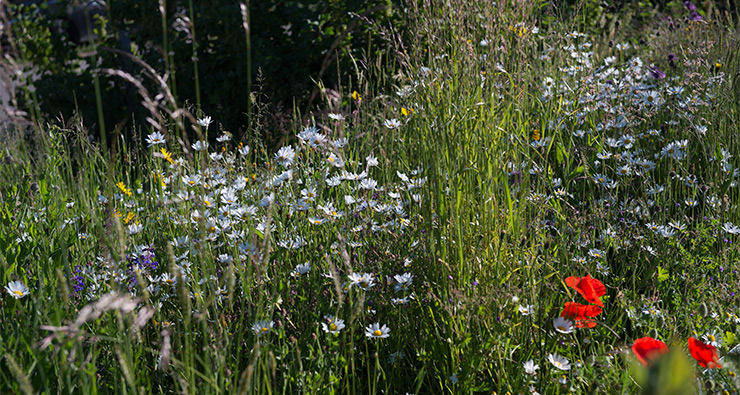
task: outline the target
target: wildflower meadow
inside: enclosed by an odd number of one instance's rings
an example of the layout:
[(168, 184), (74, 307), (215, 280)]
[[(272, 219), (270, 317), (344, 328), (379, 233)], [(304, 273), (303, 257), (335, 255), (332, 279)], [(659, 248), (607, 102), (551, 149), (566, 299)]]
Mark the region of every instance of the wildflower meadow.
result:
[[(737, 394), (740, 387), (740, 34), (738, 6), (670, 1), (656, 7), (629, 5), (610, 14), (589, 0), (559, 7), (539, 1), (408, 0), (388, 7), (403, 16), (405, 29), (377, 24), (387, 50), (351, 60), (353, 76), (330, 89), (317, 79), (322, 102), (310, 111), (293, 110), (284, 136), (277, 138), (260, 76), (242, 110), (249, 121), (243, 132), (230, 131), (206, 109), (173, 92), (172, 76), (131, 55), (129, 69), (98, 68), (96, 74), (127, 83), (149, 114), (142, 123), (89, 127), (73, 116), (18, 111), (0, 133), (0, 392), (32, 394), (165, 393), (202, 394)], [(247, 1), (231, 11), (240, 13), (248, 45), (250, 5)], [(20, 68), (22, 61), (6, 56), (3, 68)], [(195, 89), (211, 102), (220, 92)], [(33, 103), (31, 83), (19, 89)], [(111, 110), (108, 103), (98, 99), (98, 111)], [(86, 51), (114, 51), (93, 45)]]

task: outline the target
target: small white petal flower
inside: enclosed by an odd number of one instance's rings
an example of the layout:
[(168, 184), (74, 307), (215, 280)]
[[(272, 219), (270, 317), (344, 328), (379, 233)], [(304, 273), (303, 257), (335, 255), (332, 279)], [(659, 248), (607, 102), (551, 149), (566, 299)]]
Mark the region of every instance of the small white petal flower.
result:
[(385, 338), (389, 337), (390, 329), (385, 325), (381, 326), (377, 323), (371, 325), (366, 327), (366, 331), (365, 333), (368, 338), (372, 338), (376, 339), (381, 338)]
[(16, 299), (20, 299), (28, 295), (30, 291), (27, 286), (23, 283), (19, 281), (12, 281), (4, 288), (8, 294)]
[(553, 325), (556, 331), (560, 333), (569, 334), (573, 332), (573, 322), (563, 317), (558, 317), (553, 320)]
[(531, 375), (535, 375), (538, 369), (539, 369), (539, 365), (534, 363), (535, 362), (531, 359), (523, 363), (523, 366), (526, 374)]
[(549, 354), (548, 356), (548, 360), (552, 365), (558, 369), (563, 370), (570, 370), (571, 365), (568, 359), (564, 357), (557, 354)]
[(167, 141), (165, 141), (165, 137), (162, 133), (156, 132), (151, 133), (146, 139), (146, 143), (147, 142), (149, 147), (153, 146), (154, 145), (163, 144)]
[(259, 336), (261, 336), (261, 335), (269, 332), (273, 330), (274, 325), (274, 321), (261, 320), (252, 325), (251, 329)]
[(208, 143), (204, 141), (197, 141), (197, 142), (192, 144), (192, 148), (197, 151), (203, 151), (207, 150), (208, 146)]
[(401, 125), (400, 121), (396, 120), (398, 119), (392, 118), (394, 119), (391, 119), (384, 121), (384, 125), (388, 128), (390, 129), (394, 129), (400, 127)]
[(322, 322), (322, 329), (327, 333), (334, 334), (338, 334), (345, 326), (344, 320), (335, 318), (334, 316), (325, 316), (325, 322)]
[(532, 305), (522, 306), (524, 305), (519, 305), (518, 309), (521, 314), (525, 316), (529, 316), (534, 310), (534, 306)]
[(205, 116), (205, 117), (198, 119), (197, 122), (200, 126), (204, 127), (207, 129), (212, 122), (213, 122), (211, 117), (209, 116)]

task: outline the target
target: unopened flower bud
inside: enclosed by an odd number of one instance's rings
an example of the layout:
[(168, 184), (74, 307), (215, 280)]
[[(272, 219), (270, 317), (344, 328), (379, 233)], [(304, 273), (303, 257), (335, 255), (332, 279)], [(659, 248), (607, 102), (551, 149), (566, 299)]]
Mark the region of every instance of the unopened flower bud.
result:
[(706, 304), (707, 303), (703, 303), (699, 306), (698, 313), (703, 317), (707, 317), (709, 314), (709, 310)]

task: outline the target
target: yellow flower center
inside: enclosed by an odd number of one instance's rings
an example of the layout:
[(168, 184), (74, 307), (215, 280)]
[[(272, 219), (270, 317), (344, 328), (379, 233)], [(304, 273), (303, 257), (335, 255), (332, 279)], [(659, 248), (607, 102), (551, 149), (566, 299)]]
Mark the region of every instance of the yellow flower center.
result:
[(368, 283), (364, 281), (362, 281), (359, 283), (362, 288), (366, 288), (368, 287)]
[(380, 330), (376, 330), (372, 333), (374, 337), (375, 336), (378, 337), (382, 335), (382, 332)]
[(330, 329), (333, 331), (337, 330), (337, 325), (333, 323), (330, 324)]
[(262, 331), (260, 332), (265, 332), (269, 331), (269, 328), (265, 327), (264, 327), (260, 329)]
[(13, 292), (13, 293), (21, 297), (25, 296), (23, 295), (25, 294), (21, 291), (16, 291), (18, 290), (14, 291)]

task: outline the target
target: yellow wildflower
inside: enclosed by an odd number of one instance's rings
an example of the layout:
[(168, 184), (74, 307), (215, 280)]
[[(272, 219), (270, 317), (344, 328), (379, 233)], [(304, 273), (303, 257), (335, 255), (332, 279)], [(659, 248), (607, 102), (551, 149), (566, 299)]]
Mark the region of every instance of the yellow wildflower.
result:
[(165, 160), (166, 160), (171, 164), (173, 164), (174, 163), (171, 153), (167, 151), (163, 146), (161, 149), (160, 147), (160, 152)]
[(132, 196), (132, 193), (130, 189), (126, 187), (126, 185), (121, 181), (116, 184), (116, 186), (120, 189), (122, 193), (126, 194), (128, 196)]

